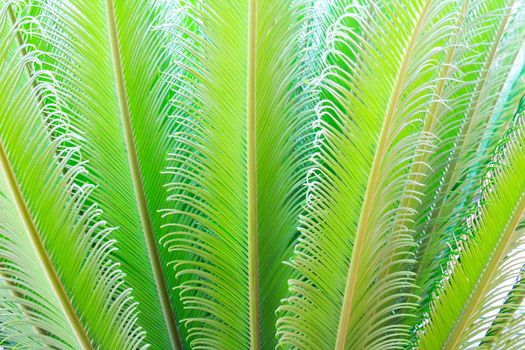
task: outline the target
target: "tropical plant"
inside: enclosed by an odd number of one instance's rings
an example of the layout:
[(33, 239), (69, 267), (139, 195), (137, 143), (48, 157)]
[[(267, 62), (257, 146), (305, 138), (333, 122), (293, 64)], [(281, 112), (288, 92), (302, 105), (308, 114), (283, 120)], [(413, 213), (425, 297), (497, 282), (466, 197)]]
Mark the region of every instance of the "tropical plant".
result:
[(45, 0), (1, 0), (0, 15), (0, 346), (12, 349), (374, 349), (523, 349), (525, 345), (525, 63), (525, 2), (519, 0)]

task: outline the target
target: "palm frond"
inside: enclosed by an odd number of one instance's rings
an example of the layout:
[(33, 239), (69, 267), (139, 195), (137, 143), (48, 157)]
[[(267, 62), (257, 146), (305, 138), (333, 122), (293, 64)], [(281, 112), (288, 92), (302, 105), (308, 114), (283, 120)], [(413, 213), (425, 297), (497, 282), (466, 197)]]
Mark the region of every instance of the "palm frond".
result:
[(140, 323), (147, 332), (149, 341), (155, 348), (180, 347), (180, 337), (175, 316), (180, 310), (177, 293), (170, 292), (175, 286), (175, 277), (168, 264), (174, 256), (158, 243), (161, 236), (161, 217), (157, 210), (165, 207), (165, 191), (162, 187), (166, 180), (161, 174), (171, 141), (167, 104), (171, 93), (160, 73), (170, 58), (165, 55), (167, 42), (164, 33), (154, 29), (166, 10), (165, 6), (147, 0), (130, 3), (121, 1), (65, 1), (18, 1), (17, 17), (22, 24), (22, 36), (31, 49), (38, 50), (44, 68), (55, 75), (57, 82), (54, 87), (60, 99), (59, 108), (69, 116), (71, 124), (80, 136), (72, 142), (82, 148), (82, 158), (88, 171), (82, 178), (83, 182), (97, 185), (90, 199), (99, 205), (110, 225), (119, 227), (110, 234), (120, 248), (112, 252), (112, 258), (120, 262), (128, 286), (132, 288), (141, 314)]
[[(60, 137), (53, 137), (53, 131), (46, 122), (51, 118), (42, 108), (41, 101), (54, 98), (49, 85), (39, 83), (37, 77), (49, 73), (42, 71), (36, 76), (29, 75), (40, 63), (37, 53), (30, 53), (17, 44), (17, 24), (2, 22), (2, 32), (0, 56), (0, 116), (0, 163), (2, 170), (1, 190), (2, 216), (2, 243), (0, 251), (2, 280), (9, 293), (2, 293), (1, 302), (13, 316), (6, 341), (28, 348), (37, 343), (62, 349), (93, 349), (98, 347), (132, 349), (143, 348), (144, 333), (136, 324), (136, 306), (129, 289), (123, 288), (123, 274), (110, 256), (115, 244), (108, 237), (112, 231), (100, 218), (100, 212), (87, 198), (92, 194), (92, 186), (77, 187), (75, 178), (85, 171), (81, 162), (72, 167), (67, 162), (78, 152), (78, 148), (67, 146), (70, 140), (78, 136), (68, 127), (67, 118), (60, 120), (60, 111), (55, 111), (53, 118), (57, 126), (65, 130)], [(2, 9), (1, 19), (6, 19), (9, 5)], [(43, 80), (52, 81), (53, 77), (49, 76)], [(28, 335), (28, 325), (33, 331)], [(14, 305), (20, 306), (17, 312)]]
[[(319, 348), (334, 346), (339, 349), (352, 348), (400, 348), (406, 345), (410, 330), (402, 325), (396, 325), (396, 319), (410, 313), (413, 306), (407, 303), (394, 303), (404, 295), (403, 288), (411, 285), (412, 277), (408, 269), (414, 244), (410, 232), (394, 225), (396, 218), (411, 217), (410, 208), (399, 207), (399, 199), (408, 179), (408, 169), (413, 162), (420, 139), (420, 128), (429, 104), (433, 101), (434, 80), (444, 57), (442, 50), (436, 50), (438, 43), (446, 46), (451, 35), (452, 24), (459, 10), (452, 2), (397, 2), (347, 7), (329, 38), (329, 55), (339, 56), (343, 66), (329, 66), (322, 86), (333, 98), (325, 101), (319, 118), (324, 130), (317, 167), (318, 180), (313, 184), (306, 214), (303, 219), (303, 234), (296, 248), (292, 263), (302, 276), (291, 282), (291, 296), (281, 309), (286, 313), (281, 319), (281, 341), (284, 346), (303, 348)], [(394, 57), (387, 61), (383, 57)]]
[[(525, 258), (513, 249), (522, 244), (523, 237), (517, 233), (524, 232), (516, 230), (525, 212), (525, 154), (523, 150), (525, 139), (523, 116), (521, 115), (511, 129), (505, 139), (504, 145), (500, 146), (495, 159), (496, 165), (489, 170), (487, 178), (490, 183), (483, 193), (481, 208), (470, 220), (468, 238), (460, 244), (459, 255), (454, 259), (453, 269), (446, 278), (443, 289), (438, 292), (433, 303), (429, 322), (422, 328), (419, 345), (423, 349), (463, 349), (485, 340), (479, 337), (489, 330), (495, 315), (491, 316), (491, 310), (504, 312), (505, 297), (513, 286), (507, 281), (514, 281), (519, 275)], [(491, 339), (492, 335), (488, 332), (485, 339)], [(504, 334), (505, 337), (512, 340), (511, 334)]]

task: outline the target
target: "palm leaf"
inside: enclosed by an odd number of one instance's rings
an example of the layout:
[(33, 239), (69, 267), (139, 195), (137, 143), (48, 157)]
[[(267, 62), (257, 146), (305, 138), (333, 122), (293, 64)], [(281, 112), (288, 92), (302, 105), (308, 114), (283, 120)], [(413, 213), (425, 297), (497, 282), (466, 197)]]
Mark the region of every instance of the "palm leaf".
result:
[(171, 140), (168, 136), (171, 127), (166, 106), (170, 98), (170, 90), (160, 73), (170, 58), (165, 54), (167, 42), (164, 34), (154, 28), (167, 9), (150, 1), (130, 2), (38, 1), (19, 2), (20, 8), (17, 15), (25, 24), (23, 35), (26, 41), (39, 51), (44, 68), (54, 73), (57, 79), (56, 90), (61, 102), (59, 106), (70, 118), (72, 126), (82, 136), (74, 141), (81, 149), (88, 173), (84, 175), (83, 182), (97, 184), (91, 199), (99, 205), (107, 222), (119, 228), (110, 234), (117, 242), (118, 250), (112, 252), (113, 258), (120, 262), (128, 286), (132, 288), (141, 314), (140, 325), (147, 331), (148, 341), (156, 348), (180, 348), (180, 337), (174, 314), (181, 312), (178, 294), (170, 292), (175, 286), (175, 280), (168, 263), (175, 257), (157, 242), (161, 236), (161, 218), (158, 210), (165, 207), (165, 193), (163, 187), (166, 179), (161, 176)]
[[(53, 90), (27, 74), (39, 64), (37, 57), (18, 47), (16, 25), (8, 27), (3, 20), (0, 56), (1, 87), (0, 93), (0, 163), (2, 170), (1, 190), (2, 220), (1, 272), (2, 282), (9, 292), (2, 294), (1, 301), (13, 318), (6, 333), (6, 343), (13, 342), (23, 348), (44, 345), (62, 349), (93, 349), (98, 347), (132, 349), (142, 348), (144, 335), (136, 325), (136, 306), (129, 290), (123, 289), (123, 274), (109, 257), (114, 248), (114, 242), (107, 238), (111, 231), (100, 218), (100, 211), (87, 200), (92, 190), (89, 185), (81, 188), (75, 186), (75, 178), (84, 171), (81, 163), (71, 168), (67, 162), (79, 149), (67, 146), (69, 139), (77, 136), (67, 126), (67, 119), (62, 120), (62, 126), (69, 130), (59, 138), (53, 138), (45, 121), (50, 117), (42, 111), (40, 101), (53, 97)], [(1, 19), (8, 18), (5, 7)], [(53, 117), (58, 121), (61, 115), (58, 111)]]
[(309, 72), (304, 60), (314, 60), (308, 43), (309, 17), (304, 2), (286, 1), (245, 2), (229, 1), (188, 1), (179, 10), (182, 18), (180, 25), (164, 28), (173, 35), (174, 56), (178, 58), (168, 76), (174, 83), (174, 90), (179, 93), (173, 101), (177, 131), (174, 135), (176, 142), (169, 171), (175, 177), (169, 188), (175, 208), (166, 211), (173, 232), (166, 237), (166, 244), (186, 257), (174, 263), (181, 280), (181, 296), (186, 306), (190, 344), (196, 348), (273, 348), (276, 317), (274, 313), (280, 299), (287, 293), (287, 281), (292, 271), (281, 262), (289, 255), (296, 236), (296, 222), (307, 192), (304, 185), (312, 138), (308, 131), (313, 119), (311, 106), (315, 104), (308, 82), (315, 70)]
[[(439, 291), (434, 301), (430, 316), (430, 322), (423, 328), (420, 338), (420, 346), (424, 349), (442, 348), (447, 349), (462, 349), (480, 341), (479, 334), (490, 329), (493, 318), (489, 316), (491, 310), (501, 310), (504, 314), (504, 297), (509, 291), (509, 286), (501, 287), (502, 282), (515, 280), (519, 275), (524, 258), (513, 251), (521, 243), (522, 237), (516, 230), (525, 212), (525, 179), (523, 175), (525, 168), (525, 154), (523, 150), (525, 139), (523, 117), (520, 116), (506, 138), (506, 142), (497, 153), (495, 161), (500, 163), (491, 169), (487, 176), (491, 183), (484, 192), (482, 208), (471, 220), (471, 238), (461, 244), (460, 251), (453, 269), (444, 284), (443, 290)], [(486, 337), (490, 339), (494, 336), (488, 333)], [(511, 338), (509, 334), (505, 334), (505, 338)]]

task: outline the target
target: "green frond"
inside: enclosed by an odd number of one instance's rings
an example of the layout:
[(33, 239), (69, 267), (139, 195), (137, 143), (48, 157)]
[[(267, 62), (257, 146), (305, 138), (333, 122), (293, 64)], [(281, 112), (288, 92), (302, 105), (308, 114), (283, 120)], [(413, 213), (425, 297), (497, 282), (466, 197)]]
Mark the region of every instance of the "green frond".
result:
[(423, 298), (420, 308), (422, 312), (427, 308), (431, 291), (441, 278), (441, 272), (445, 267), (459, 237), (456, 233), (465, 225), (465, 219), (476, 206), (482, 179), (483, 169), (489, 161), (496, 142), (501, 136), (511, 113), (504, 104), (498, 104), (498, 98), (504, 95), (505, 81), (519, 47), (519, 38), (523, 32), (522, 23), (511, 24), (521, 16), (512, 13), (512, 8), (508, 2), (468, 1), (468, 10), (457, 38), (458, 43), (453, 49), (451, 64), (455, 69), (451, 71), (450, 79), (443, 85), (440, 101), (433, 113), (434, 122), (429, 129), (439, 140), (438, 147), (424, 155), (422, 162), (428, 164), (427, 176), (418, 180), (422, 186), (422, 202), (415, 206), (417, 215), (413, 226), (419, 246), (416, 255), (417, 262), (414, 270), (417, 275), (416, 285), (420, 288), (419, 295)]
[(0, 2), (0, 347), (11, 349), (275, 349), (521, 349), (525, 347), (525, 254), (525, 116), (525, 0), (4, 0)]
[(37, 254), (22, 221), (4, 177), (0, 177), (0, 207), (2, 223), (0, 237), (1, 246), (0, 255), (2, 259), (0, 266), (1, 289), (0, 293), (1, 325), (2, 335), (1, 344), (6, 345), (12, 342), (23, 349), (33, 349), (43, 345), (61, 349), (73, 349), (79, 346), (72, 329), (61, 309), (60, 303), (45, 276), (45, 271), (39, 262)]
[(258, 9), (257, 58), (257, 103), (256, 107), (257, 119), (257, 173), (259, 245), (259, 258), (261, 325), (261, 347), (266, 350), (275, 348), (277, 340), (275, 336), (277, 317), (275, 312), (288, 290), (288, 281), (292, 276), (292, 269), (282, 262), (291, 257), (298, 233), (298, 217), (304, 207), (306, 196), (306, 177), (311, 165), (311, 159), (314, 135), (312, 131), (315, 115), (314, 109), (319, 100), (312, 81), (321, 73), (315, 67), (317, 63), (315, 41), (317, 37), (312, 27), (314, 23), (309, 1), (262, 1)]
[[(489, 330), (495, 316), (490, 316), (492, 310), (503, 311), (505, 297), (509, 292), (513, 282), (519, 275), (524, 262), (523, 256), (514, 250), (520, 245), (523, 238), (516, 229), (521, 221), (525, 211), (525, 154), (523, 150), (525, 143), (525, 132), (523, 116), (520, 116), (506, 138), (504, 146), (498, 151), (494, 160), (496, 164), (487, 175), (490, 183), (483, 193), (481, 208), (469, 220), (469, 238), (460, 244), (459, 254), (455, 259), (445, 280), (443, 289), (438, 291), (432, 306), (429, 322), (421, 330), (419, 346), (423, 349), (463, 349), (485, 340), (479, 337)], [(508, 340), (513, 341), (509, 334), (503, 334)], [(485, 339), (491, 339), (491, 335), (487, 334)]]
[(96, 185), (91, 198), (103, 211), (103, 217), (111, 225), (119, 228), (111, 233), (111, 238), (116, 240), (118, 249), (112, 252), (112, 258), (120, 263), (126, 278), (126, 285), (132, 288), (141, 315), (139, 323), (148, 333), (148, 341), (155, 348), (180, 347), (179, 329), (185, 339), (184, 325), (177, 323), (177, 316), (182, 310), (177, 293), (173, 292), (176, 284), (174, 274), (168, 263), (175, 256), (158, 243), (162, 235), (160, 209), (166, 206), (164, 183), (168, 180), (160, 174), (166, 166), (166, 158), (172, 141), (168, 135), (172, 130), (168, 108), (171, 92), (161, 73), (170, 60), (166, 54), (167, 36), (156, 28), (169, 8), (168, 4), (158, 4), (152, 1), (65, 1), (19, 1), (17, 15), (23, 24), (23, 36), (32, 49), (38, 50), (43, 69), (51, 71), (56, 77), (55, 88), (60, 99), (57, 107), (69, 116), (71, 125), (82, 136), (72, 141), (82, 149), (82, 156), (87, 172), (81, 179), (85, 183)]
[(181, 277), (179, 288), (188, 316), (185, 321), (189, 330), (188, 340), (193, 348), (250, 348), (250, 312), (248, 267), (248, 253), (247, 136), (247, 124), (248, 2), (220, 1), (187, 1), (176, 10), (184, 19), (174, 28), (165, 28), (175, 34), (173, 48), (180, 52), (174, 65), (177, 69), (172, 75), (176, 91), (182, 91), (174, 100), (174, 120), (178, 127), (173, 136), (176, 142), (171, 155), (172, 166), (168, 170), (175, 177), (168, 187), (174, 208), (167, 212), (171, 232), (164, 241), (171, 249), (186, 254), (186, 258), (174, 262), (177, 275)]
[[(291, 262), (301, 275), (290, 283), (291, 295), (281, 308), (284, 313), (279, 326), (282, 345), (293, 348), (401, 348), (408, 343), (409, 329), (395, 321), (411, 312), (413, 305), (397, 301), (405, 297), (403, 289), (410, 286), (413, 277), (408, 269), (414, 244), (411, 232), (395, 225), (396, 219), (412, 216), (411, 209), (399, 206), (399, 200), (408, 180), (408, 170), (413, 162), (419, 142), (428, 142), (428, 137), (420, 139), (420, 128), (433, 97), (435, 81), (444, 53), (438, 47), (447, 44), (452, 34), (452, 25), (458, 10), (453, 2), (397, 2), (349, 6), (328, 37), (328, 59), (345, 65), (328, 65), (321, 87), (332, 97), (324, 101), (319, 117), (323, 132), (319, 137), (320, 155), (317, 159), (316, 178), (312, 177), (307, 213), (302, 220), (302, 234)], [(407, 195), (418, 197), (416, 191)]]
[(315, 60), (312, 41), (311, 14), (306, 1), (271, 1), (243, 3), (232, 1), (189, 1), (177, 10), (184, 18), (178, 26), (164, 28), (172, 34), (174, 55), (178, 58), (168, 76), (173, 82), (175, 96), (173, 102), (177, 130), (173, 136), (176, 142), (169, 171), (175, 177), (169, 188), (175, 208), (166, 211), (167, 221), (173, 232), (165, 238), (165, 244), (187, 256), (175, 263), (181, 283), (181, 295), (188, 311), (187, 322), (190, 329), (190, 344), (195, 347), (229, 348), (234, 347), (275, 348), (275, 310), (287, 291), (287, 282), (293, 271), (282, 263), (290, 254), (297, 235), (297, 221), (306, 193), (305, 179), (313, 141), (311, 130), (315, 100), (312, 81), (315, 72), (307, 63)]
[[(11, 319), (9, 327), (4, 332), (6, 343), (15, 342), (15, 347), (28, 348), (46, 346), (62, 349), (76, 349), (113, 348), (132, 349), (143, 348), (144, 333), (137, 325), (136, 303), (130, 295), (130, 290), (123, 287), (123, 274), (118, 265), (109, 257), (115, 249), (114, 241), (109, 238), (112, 231), (100, 217), (100, 210), (88, 200), (93, 190), (92, 186), (77, 187), (76, 178), (86, 171), (81, 162), (71, 166), (68, 160), (75, 158), (78, 148), (68, 146), (70, 140), (78, 136), (57, 109), (53, 116), (55, 130), (45, 121), (50, 121), (49, 109), (42, 108), (42, 101), (56, 98), (53, 89), (40, 81), (53, 81), (54, 77), (43, 70), (33, 77), (28, 74), (40, 65), (38, 53), (30, 54), (17, 42), (17, 25), (6, 22), (8, 7), (4, 7), (0, 16), (2, 20), (2, 36), (0, 42), (0, 164), (3, 172), (0, 184), (2, 212), (1, 216), (2, 228), (0, 252), (2, 285), (5, 289), (0, 299)], [(54, 132), (62, 128), (61, 137), (54, 137)]]
[[(487, 330), (483, 339), (480, 343), (483, 347), (504, 348), (512, 348), (514, 343), (515, 348), (519, 348), (519, 346), (523, 346), (524, 342), (519, 339), (519, 335), (523, 331), (514, 329), (517, 326), (521, 326), (525, 320), (525, 315), (522, 311), (522, 305), (525, 298), (525, 287), (524, 283), (525, 273), (525, 265), (522, 265), (521, 270), (514, 282), (511, 289), (505, 288), (506, 295), (496, 316)], [(524, 220), (522, 220), (521, 228), (517, 228), (516, 235), (522, 235)], [(517, 252), (523, 246), (516, 248)]]
[[(522, 255), (523, 244), (518, 240), (516, 245), (506, 258), (506, 266), (500, 268), (501, 275), (497, 277), (501, 283), (490, 292), (494, 301), (491, 301), (490, 310), (498, 310), (496, 315), (490, 325), (485, 324), (483, 328), (485, 334), (480, 342), (480, 346), (487, 348), (500, 348), (519, 349), (524, 343), (518, 338), (522, 331), (515, 328), (525, 321), (525, 315), (522, 310), (525, 293), (523, 281), (525, 269), (525, 259)], [(513, 141), (513, 136), (519, 131), (520, 125), (523, 121), (525, 106), (525, 96), (523, 96), (517, 108), (515, 119), (511, 122), (511, 126), (497, 147), (496, 168), (502, 164), (505, 164), (505, 152), (508, 152), (508, 144)], [(525, 210), (513, 234), (516, 237), (522, 237), (525, 232)], [(489, 170), (485, 181), (488, 185), (486, 190), (490, 191), (494, 172)]]

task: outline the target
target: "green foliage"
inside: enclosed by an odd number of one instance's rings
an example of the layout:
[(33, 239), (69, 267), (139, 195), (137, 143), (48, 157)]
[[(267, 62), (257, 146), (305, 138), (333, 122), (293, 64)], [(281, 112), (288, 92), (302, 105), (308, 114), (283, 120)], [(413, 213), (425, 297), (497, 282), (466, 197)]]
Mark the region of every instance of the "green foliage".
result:
[(0, 11), (0, 345), (12, 349), (338, 349), (521, 349), (525, 347), (525, 251), (525, 3), (521, 0), (132, 0), (1, 0)]

